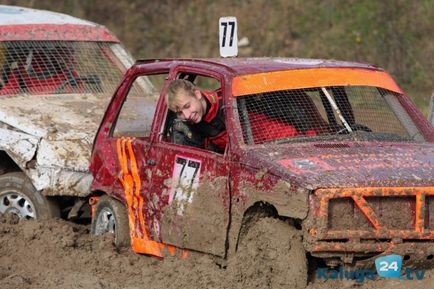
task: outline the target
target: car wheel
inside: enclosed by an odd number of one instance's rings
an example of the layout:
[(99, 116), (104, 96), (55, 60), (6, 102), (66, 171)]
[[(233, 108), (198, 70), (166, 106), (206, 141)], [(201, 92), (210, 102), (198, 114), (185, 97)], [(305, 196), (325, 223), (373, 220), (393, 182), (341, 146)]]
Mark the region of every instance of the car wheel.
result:
[(9, 213), (17, 215), (21, 219), (46, 219), (60, 216), (60, 211), (58, 206), (55, 201), (46, 197), (37, 191), (25, 174), (21, 172), (16, 172), (12, 173), (8, 173), (0, 176), (0, 213)]
[(92, 234), (98, 235), (102, 235), (108, 233), (114, 234), (114, 242), (116, 247), (119, 248), (126, 247), (130, 245), (129, 222), (127, 213), (126, 208), (123, 204), (116, 200), (106, 195), (100, 198), (96, 205), (96, 206), (92, 220), (91, 230)]
[(246, 283), (247, 287), (261, 287), (266, 286), (270, 288), (305, 288), (307, 284), (307, 261), (301, 238), (301, 234), (292, 226), (279, 219), (271, 218), (261, 218), (247, 228), (240, 237), (240, 241), (238, 245), (237, 253), (239, 277)]

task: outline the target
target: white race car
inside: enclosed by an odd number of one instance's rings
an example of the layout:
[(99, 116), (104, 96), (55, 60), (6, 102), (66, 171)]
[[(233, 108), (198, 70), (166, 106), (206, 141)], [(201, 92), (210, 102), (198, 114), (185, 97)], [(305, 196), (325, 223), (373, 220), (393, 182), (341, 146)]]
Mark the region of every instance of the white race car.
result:
[[(92, 178), (88, 171), (90, 153), (93, 140), (106, 106), (119, 83), (124, 72), (133, 64), (134, 60), (124, 48), (118, 39), (103, 26), (64, 14), (12, 6), (0, 5), (0, 213), (13, 213), (27, 219), (57, 216), (63, 211), (63, 216), (75, 217), (83, 202), (79, 198), (87, 196)], [(140, 84), (143, 90), (148, 85), (145, 81)]]

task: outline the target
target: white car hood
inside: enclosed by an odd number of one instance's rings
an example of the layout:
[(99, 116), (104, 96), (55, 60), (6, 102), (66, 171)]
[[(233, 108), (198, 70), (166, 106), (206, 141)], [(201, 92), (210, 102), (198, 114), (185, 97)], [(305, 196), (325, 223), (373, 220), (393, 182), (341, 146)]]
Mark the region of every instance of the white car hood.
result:
[[(57, 194), (63, 194), (69, 190), (75, 194), (84, 194), (90, 184), (90, 175), (88, 170), (92, 143), (107, 105), (110, 99), (107, 95), (83, 94), (69, 94), (55, 96), (51, 95), (47, 96), (29, 95), (16, 97), (0, 98), (0, 150), (4, 150), (30, 178), (35, 187), (39, 190), (45, 189), (48, 193)], [(71, 188), (70, 184), (78, 185), (76, 189)]]
[(44, 138), (52, 140), (85, 139), (93, 138), (97, 130), (106, 107), (110, 99), (106, 95), (84, 94), (69, 94), (65, 95), (49, 95), (45, 96), (33, 95), (0, 98), (0, 121), (18, 130), (30, 135), (40, 138)]

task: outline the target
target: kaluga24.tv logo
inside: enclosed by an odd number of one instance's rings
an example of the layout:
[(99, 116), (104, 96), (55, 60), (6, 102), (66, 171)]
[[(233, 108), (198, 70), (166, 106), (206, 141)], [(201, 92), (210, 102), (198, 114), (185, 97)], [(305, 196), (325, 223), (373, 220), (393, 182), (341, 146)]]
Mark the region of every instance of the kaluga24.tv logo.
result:
[(350, 280), (354, 280), (360, 284), (366, 280), (375, 280), (377, 276), (388, 278), (397, 278), (401, 280), (422, 280), (425, 274), (425, 270), (418, 270), (411, 268), (406, 268), (402, 271), (402, 256), (398, 255), (388, 255), (386, 256), (378, 257), (375, 261), (376, 272), (371, 269), (363, 269), (347, 270), (343, 267), (339, 267), (338, 269), (324, 268), (318, 268), (316, 271), (316, 276), (318, 279), (333, 280), (341, 280), (345, 279)]

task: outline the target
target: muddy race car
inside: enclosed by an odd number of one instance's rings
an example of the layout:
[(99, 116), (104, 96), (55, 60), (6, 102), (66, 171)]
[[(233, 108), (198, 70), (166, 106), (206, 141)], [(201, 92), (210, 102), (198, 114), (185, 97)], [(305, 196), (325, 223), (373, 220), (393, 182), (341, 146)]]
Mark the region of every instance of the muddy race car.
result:
[[(242, 251), (264, 252), (270, 248), (275, 252), (272, 258), (253, 256), (259, 269), (281, 272), (289, 285), (305, 284), (307, 273), (307, 256), (321, 259), (329, 265), (362, 265), (373, 257), (392, 252), (404, 255), (405, 262), (432, 263), (434, 232), (434, 129), (386, 72), (374, 66), (357, 63), (304, 59), (232, 59), (139, 60), (127, 73), (109, 105), (95, 139), (90, 168), (93, 176), (91, 204), (93, 209), (92, 231), (97, 234), (113, 232), (117, 246), (130, 245), (135, 252), (163, 257), (167, 254), (184, 256), (191, 250), (228, 258)], [(223, 153), (174, 141), (173, 114), (164, 101), (168, 82), (179, 78), (190, 80), (203, 90), (222, 92), (228, 143)], [(155, 93), (137, 95), (137, 89), (144, 80), (153, 83)], [(263, 239), (264, 248), (255, 251), (249, 244), (252, 238)], [(260, 226), (264, 218), (275, 218), (266, 226)], [(280, 258), (282, 262), (268, 263)]]
[(27, 219), (57, 216), (61, 213), (71, 216), (77, 215), (78, 209), (84, 201), (80, 198), (87, 196), (92, 178), (88, 170), (91, 146), (106, 106), (114, 92), (124, 73), (133, 63), (131, 56), (127, 53), (117, 38), (103, 26), (66, 15), (47, 11), (0, 5), (0, 213), (13, 213)]

